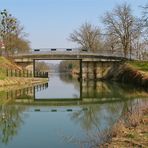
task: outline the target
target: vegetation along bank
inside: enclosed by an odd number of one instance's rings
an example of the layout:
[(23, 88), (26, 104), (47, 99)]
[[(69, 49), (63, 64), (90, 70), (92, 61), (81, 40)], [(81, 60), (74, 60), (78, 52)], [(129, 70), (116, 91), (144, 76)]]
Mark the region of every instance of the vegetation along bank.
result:
[(148, 62), (146, 61), (130, 61), (128, 62), (122, 63), (114, 65), (109, 69), (107, 73), (103, 79), (107, 80), (111, 80), (120, 82), (122, 83), (131, 84), (141, 87), (148, 88)]
[(17, 65), (11, 61), (3, 57), (0, 57), (0, 87), (11, 85), (24, 85), (28, 84), (29, 85), (45, 82), (47, 81), (47, 78), (34, 78), (33, 76), (33, 72), (31, 71), (26, 70), (22, 69), (23, 68)]

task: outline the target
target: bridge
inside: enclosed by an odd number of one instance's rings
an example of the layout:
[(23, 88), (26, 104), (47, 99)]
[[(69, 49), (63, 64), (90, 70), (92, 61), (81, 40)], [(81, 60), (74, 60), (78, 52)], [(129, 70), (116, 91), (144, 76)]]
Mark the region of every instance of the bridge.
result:
[(88, 52), (85, 50), (80, 50), (76, 48), (56, 48), (44, 48), (40, 49), (34, 49), (29, 52), (25, 53), (17, 54), (13, 55), (13, 59), (14, 58), (16, 63), (23, 62), (28, 62), (33, 60), (34, 59), (59, 59), (63, 60), (68, 59), (74, 59), (72, 60), (80, 59), (85, 60), (85, 59), (89, 60), (87, 59), (93, 60), (91, 59), (104, 60), (115, 60), (113, 61), (121, 60), (125, 59), (123, 53), (120, 51), (103, 50), (99, 50), (99, 51), (95, 53), (93, 52)]
[(46, 48), (42, 49), (34, 49), (31, 51), (27, 53), (17, 54), (13, 55), (14, 61), (18, 64), (28, 66), (26, 65), (31, 64), (35, 65), (35, 61), (38, 60), (80, 60), (80, 67), (81, 77), (85, 79), (93, 79), (102, 78), (103, 74), (103, 71), (107, 70), (109, 67), (116, 63), (121, 62), (126, 60), (126, 59), (121, 51), (102, 50), (99, 50), (99, 51), (95, 53), (93, 52), (89, 52), (86, 50), (81, 50), (74, 48)]

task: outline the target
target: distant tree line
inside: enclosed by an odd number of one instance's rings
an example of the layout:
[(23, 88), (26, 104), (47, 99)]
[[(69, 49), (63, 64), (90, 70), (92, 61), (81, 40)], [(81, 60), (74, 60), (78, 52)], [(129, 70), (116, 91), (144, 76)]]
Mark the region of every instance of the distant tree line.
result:
[(50, 66), (48, 65), (49, 64), (43, 61), (37, 61), (35, 64), (35, 71), (40, 72), (49, 72), (50, 70)]
[(0, 55), (9, 56), (11, 54), (15, 54), (21, 52), (28, 51), (30, 49), (29, 42), (25, 37), (28, 35), (22, 31), (25, 29), (20, 25), (20, 24), (19, 20), (11, 15), (5, 8), (4, 10), (0, 11)]
[(80, 65), (79, 61), (73, 60), (64, 60), (60, 62), (59, 67), (59, 72), (69, 72), (70, 73), (74, 70), (78, 71), (79, 73)]
[(94, 26), (90, 23), (87, 22), (83, 24), (78, 29), (73, 31), (74, 32), (70, 34), (69, 40), (73, 42), (75, 42), (79, 45), (81, 50), (85, 49), (86, 51), (97, 52), (100, 50), (110, 50), (113, 52), (117, 51), (123, 53), (124, 57), (128, 57), (132, 55), (133, 52), (139, 59), (147, 53), (148, 53), (148, 4), (144, 5), (146, 6), (141, 6), (141, 17), (139, 18), (133, 15), (133, 10), (132, 12), (131, 6), (126, 3), (124, 3), (120, 5), (117, 5), (114, 9), (110, 11), (105, 13), (102, 17), (102, 22), (104, 26), (102, 31), (100, 27)]

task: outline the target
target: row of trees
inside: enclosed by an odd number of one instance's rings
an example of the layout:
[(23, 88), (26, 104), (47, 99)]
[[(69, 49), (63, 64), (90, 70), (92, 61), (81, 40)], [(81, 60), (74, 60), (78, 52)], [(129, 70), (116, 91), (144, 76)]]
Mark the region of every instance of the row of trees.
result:
[(74, 70), (78, 72), (80, 71), (80, 63), (78, 59), (78, 61), (74, 60), (64, 60), (60, 62), (59, 67), (59, 72), (69, 72), (70, 73)]
[(21, 26), (19, 21), (14, 17), (5, 9), (1, 11), (0, 12), (0, 54), (2, 55), (8, 56), (17, 52), (17, 53), (19, 52), (28, 51), (30, 49), (29, 42), (29, 41), (25, 39), (25, 38), (27, 34), (23, 32), (23, 27)]
[(49, 72), (50, 70), (50, 65), (47, 63), (43, 61), (37, 61), (35, 64), (35, 71), (40, 72)]
[(148, 46), (148, 4), (143, 7), (141, 7), (142, 13), (141, 18), (138, 18), (133, 15), (131, 8), (127, 3), (123, 3), (123, 4), (117, 6), (110, 12), (106, 12), (102, 18), (102, 21), (104, 25), (104, 32), (101, 32), (101, 29), (89, 23), (84, 23), (78, 30), (74, 30), (74, 32), (70, 34), (70, 35), (69, 39), (73, 42), (75, 42), (79, 44), (81, 48), (82, 49), (86, 49), (87, 51), (96, 52), (99, 50), (107, 49), (112, 51), (113, 52), (117, 51), (123, 53), (124, 57), (128, 57), (132, 55), (132, 53), (137, 54), (137, 57), (140, 57), (140, 54), (144, 52)]

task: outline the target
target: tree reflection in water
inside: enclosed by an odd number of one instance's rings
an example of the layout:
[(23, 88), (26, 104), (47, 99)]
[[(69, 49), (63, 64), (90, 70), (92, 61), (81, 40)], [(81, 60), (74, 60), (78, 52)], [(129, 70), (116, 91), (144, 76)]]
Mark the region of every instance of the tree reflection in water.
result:
[[(101, 101), (102, 99), (106, 99), (106, 103), (88, 105), (81, 106), (81, 110), (76, 111), (70, 114), (70, 118), (77, 124), (81, 126), (85, 133), (85, 137), (80, 140), (78, 140), (78, 143), (80, 143), (84, 146), (82, 147), (89, 147), (96, 146), (97, 148), (98, 144), (100, 144), (106, 141), (110, 138), (111, 134), (110, 133), (113, 125), (119, 120), (124, 117), (126, 112), (132, 112), (133, 108), (138, 105), (136, 104), (142, 101), (142, 99), (136, 99), (138, 95), (138, 97), (144, 97), (148, 96), (148, 93), (141, 89), (132, 87), (128, 87), (124, 85), (119, 86), (119, 85), (115, 83), (115, 85), (110, 85), (110, 83), (96, 82), (98, 83), (90, 82), (86, 82), (82, 84), (83, 88), (83, 97), (86, 97), (93, 100), (93, 98), (98, 99)], [(116, 101), (115, 102), (113, 98), (117, 98), (118, 100)]]
[(8, 105), (1, 105), (0, 108), (0, 140), (1, 142), (6, 144), (11, 140), (12, 140), (13, 137), (18, 134), (19, 129), (22, 125), (24, 123), (22, 119), (24, 118), (22, 113), (25, 109), (26, 108), (22, 106)]
[[(81, 127), (83, 133), (85, 133), (85, 137), (83, 137), (82, 142), (87, 143), (87, 147), (100, 143), (107, 137), (108, 138), (106, 133), (114, 124), (119, 119), (124, 116), (125, 112), (132, 111), (134, 106), (136, 106), (138, 102), (137, 99), (131, 99), (137, 97), (139, 98), (143, 96), (144, 97), (148, 96), (143, 90), (138, 90), (134, 88), (130, 88), (130, 89), (126, 86), (120, 86), (115, 83), (115, 85), (109, 83), (97, 82), (96, 83), (92, 82), (84, 82), (82, 85), (83, 94), (82, 95), (82, 99), (79, 103), (85, 105), (78, 105), (79, 110), (73, 110), (70, 112), (68, 114), (72, 122)], [(35, 89), (33, 87), (29, 89), (17, 90), (13, 92), (8, 93), (2, 92), (0, 94), (1, 97), (5, 96), (6, 100), (12, 99), (14, 105), (7, 105), (4, 103), (0, 107), (0, 142), (6, 144), (15, 136), (17, 135), (19, 130), (21, 126), (23, 126), (25, 120), (23, 112), (26, 110), (26, 107), (21, 105), (19, 106), (15, 105), (15, 103), (25, 104), (26, 102), (29, 104), (34, 103), (33, 94), (34, 96), (34, 90), (38, 91), (42, 91), (42, 89), (46, 89), (48, 86), (47, 84), (42, 86), (36, 86)], [(78, 81), (73, 80), (63, 76), (62, 79), (68, 83), (74, 83), (75, 86), (80, 85)], [(93, 104), (95, 102), (98, 104)]]
[(80, 82), (78, 81), (78, 77), (73, 77), (70, 73), (62, 74), (64, 73), (59, 73), (60, 80), (61, 80), (68, 84), (70, 83), (74, 85), (74, 87), (78, 90), (80, 90)]
[(121, 114), (123, 107), (124, 104), (122, 103), (107, 103), (109, 104), (104, 104), (92, 105), (82, 106), (82, 109), (78, 111), (76, 111), (71, 114), (70, 113), (71, 118), (76, 124), (80, 124), (83, 129), (87, 132), (89, 132), (93, 129), (97, 130), (102, 129), (104, 129), (112, 125), (121, 115)]

